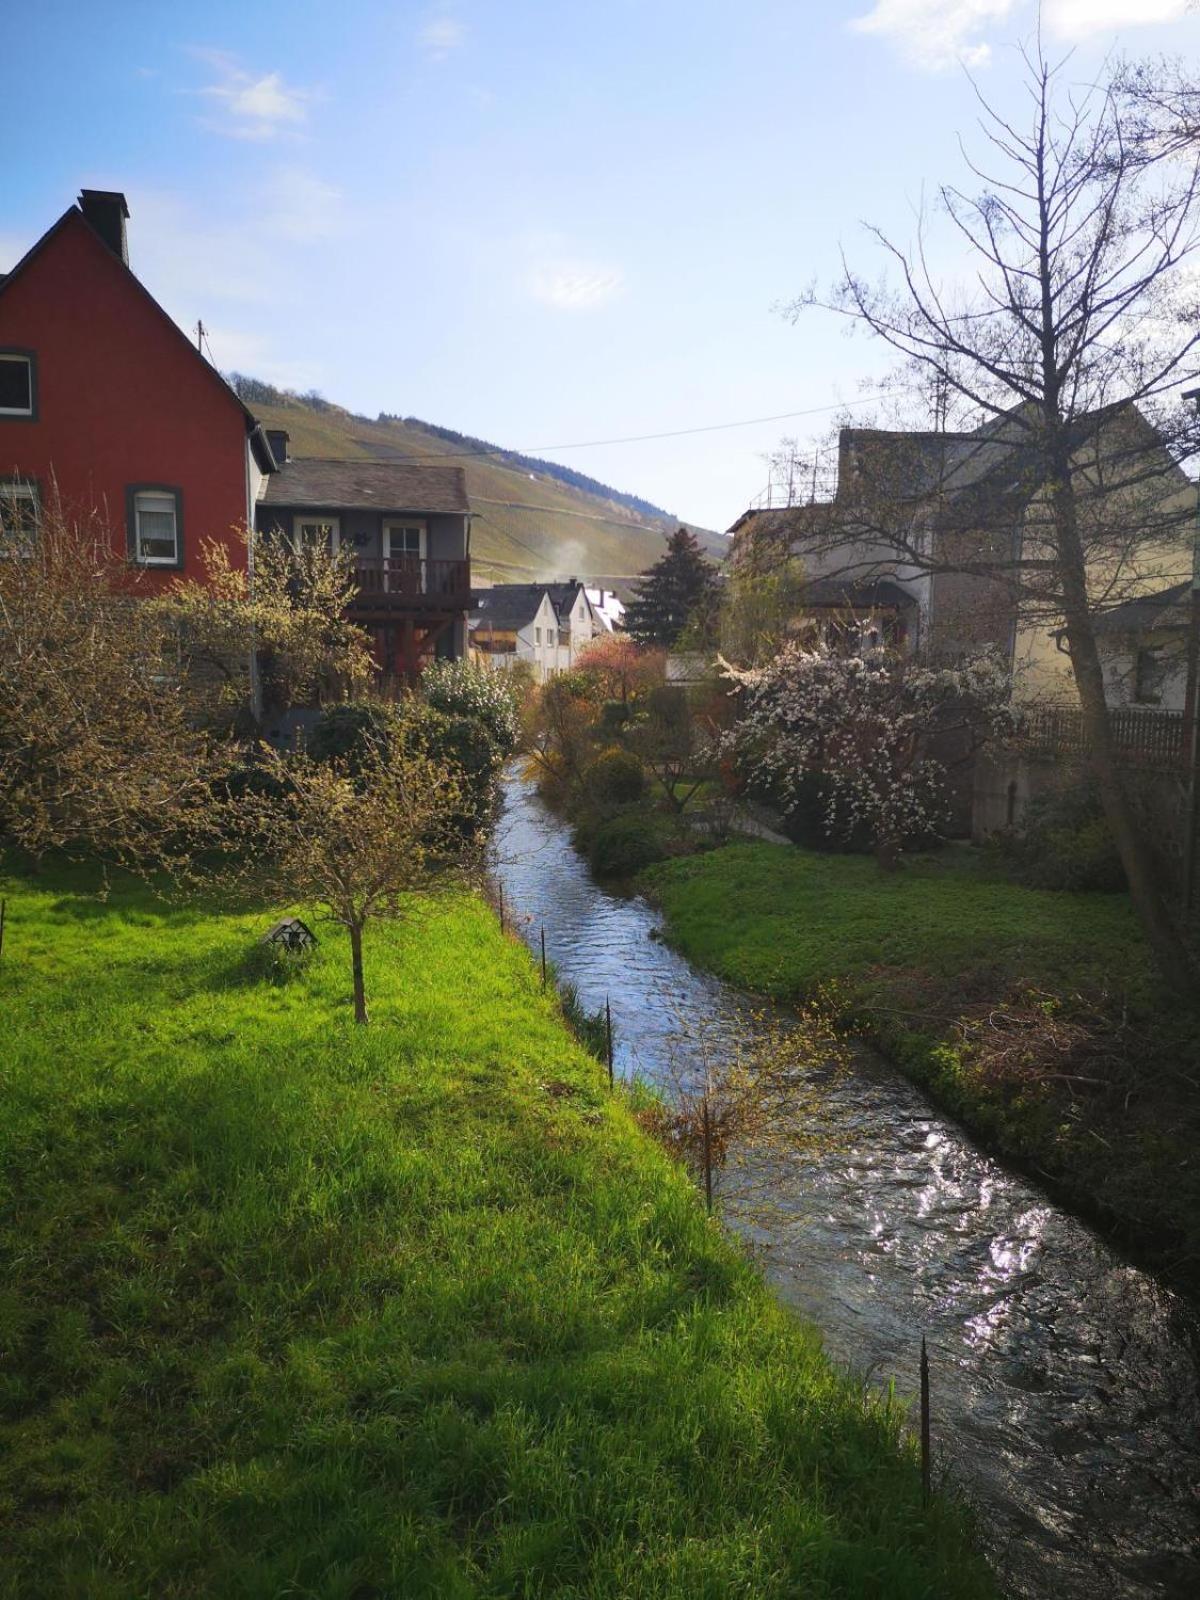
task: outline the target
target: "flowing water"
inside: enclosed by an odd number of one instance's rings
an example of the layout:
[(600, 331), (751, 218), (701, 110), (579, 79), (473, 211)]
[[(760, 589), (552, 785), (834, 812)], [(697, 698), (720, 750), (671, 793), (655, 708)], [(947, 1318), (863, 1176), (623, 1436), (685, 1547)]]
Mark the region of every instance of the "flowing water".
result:
[[(849, 1073), (834, 1080), (821, 1114), (835, 1135), (771, 1173), (777, 1184), (763, 1265), (781, 1297), (821, 1327), (831, 1359), (910, 1395), (915, 1391), (920, 1336), (929, 1339), (935, 1446), (955, 1488), (975, 1505), (989, 1555), (1006, 1594), (1088, 1600), (1104, 1597), (1200, 1596), (1200, 1326), (1189, 1308), (1147, 1274), (1127, 1264), (1088, 1227), (983, 1153), (900, 1075), (863, 1050)], [(689, 1054), (746, 1034), (758, 1010), (746, 996), (696, 969), (656, 938), (659, 918), (645, 902), (609, 893), (592, 880), (563, 825), (522, 781), (511, 778), (492, 864), (510, 919), (535, 947), (544, 927), (549, 957), (589, 1010), (612, 1001), (619, 1073), (673, 1082)]]

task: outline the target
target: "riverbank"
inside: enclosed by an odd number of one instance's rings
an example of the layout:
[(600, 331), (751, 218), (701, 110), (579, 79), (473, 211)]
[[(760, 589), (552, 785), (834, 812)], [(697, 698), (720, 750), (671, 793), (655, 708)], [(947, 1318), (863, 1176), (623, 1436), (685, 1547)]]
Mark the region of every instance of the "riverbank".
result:
[(78, 877), (48, 874), (35, 884), (11, 882), (0, 989), (5, 1037), (0, 1163), (5, 1271), (0, 1487), (6, 1549), (2, 1592), (24, 1596), (197, 1594), (694, 1596), (704, 1594), (981, 1597), (990, 1587), (952, 1505), (920, 1511), (918, 1474), (896, 1410), (833, 1374), (812, 1331), (779, 1307), (757, 1274), (705, 1218), (691, 1185), (638, 1130), (598, 1065), (571, 1040), (526, 951), (476, 899), (415, 908), (412, 922), (372, 929), (366, 956), (374, 1022), (363, 1030), (349, 1020), (347, 957), (340, 934), (323, 928), (315, 960), (290, 978), (264, 971), (255, 948), (267, 916), (173, 909), (126, 885), (100, 903)]
[(640, 881), (664, 912), (668, 936), (688, 958), (747, 989), (792, 1002), (832, 985), (846, 1018), (989, 1147), (1049, 1183), (1059, 1195), (1192, 1294), (1200, 1292), (1200, 1017), (1185, 1013), (1161, 988), (1125, 896), (1034, 890), (986, 875), (972, 852), (958, 850), (912, 860), (898, 874), (881, 875), (871, 860), (759, 843), (743, 843), (653, 868)]

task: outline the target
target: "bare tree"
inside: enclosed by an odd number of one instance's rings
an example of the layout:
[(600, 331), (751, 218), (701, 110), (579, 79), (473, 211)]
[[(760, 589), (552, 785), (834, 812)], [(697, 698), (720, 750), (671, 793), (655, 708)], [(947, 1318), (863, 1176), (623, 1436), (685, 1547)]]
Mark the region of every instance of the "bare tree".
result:
[(791, 310), (831, 309), (881, 339), (902, 357), (899, 379), (945, 395), (945, 410), (976, 422), (969, 431), (860, 435), (842, 457), (837, 499), (807, 522), (802, 548), (866, 567), (885, 555), (917, 573), (956, 573), (978, 581), (977, 600), (1006, 609), (1009, 621), (1062, 632), (1098, 784), (1139, 916), (1166, 976), (1180, 988), (1192, 981), (1191, 961), (1156, 880), (1150, 846), (1136, 825), (1114, 749), (1094, 628), (1097, 615), (1155, 583), (1162, 587), (1189, 576), (1195, 499), (1178, 466), (1195, 446), (1193, 426), (1174, 394), (1195, 378), (1200, 324), (1191, 269), (1198, 241), (1200, 158), (1193, 143), (1146, 140), (1143, 115), (1120, 82), (1076, 92), (1039, 51), (1026, 55), (1028, 116), (1020, 126), (980, 99), (989, 167), (964, 156), (974, 190), (946, 184), (936, 192), (953, 241), (975, 268), (969, 289), (941, 283), (925, 216), (913, 247), (902, 247), (877, 228), (869, 230), (900, 282), (874, 288), (847, 263), (831, 297), (808, 292)]
[(371, 919), (403, 917), (414, 909), (419, 895), (458, 880), (465, 866), (464, 846), (455, 826), (464, 804), (459, 777), (447, 764), (429, 758), (399, 722), (389, 733), (387, 749), (372, 745), (353, 762), (322, 762), (267, 750), (262, 753), (259, 781), (227, 801), (224, 831), (239, 842), (227, 870), (232, 878), (268, 884), (274, 897), (322, 906), (328, 919), (344, 928), (349, 936), (355, 1022), (368, 1022), (363, 955), (364, 933)]

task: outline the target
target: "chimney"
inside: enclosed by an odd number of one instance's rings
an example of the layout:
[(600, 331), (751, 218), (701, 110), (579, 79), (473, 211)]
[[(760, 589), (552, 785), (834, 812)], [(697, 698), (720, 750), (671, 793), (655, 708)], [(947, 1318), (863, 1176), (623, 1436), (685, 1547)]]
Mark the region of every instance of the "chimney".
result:
[(278, 466), (282, 467), (289, 459), (289, 433), (284, 430), (275, 430), (267, 429), (266, 435), (272, 454)]
[(125, 221), (130, 216), (125, 196), (120, 192), (82, 189), (78, 202), (84, 217), (105, 244), (127, 267), (129, 263)]

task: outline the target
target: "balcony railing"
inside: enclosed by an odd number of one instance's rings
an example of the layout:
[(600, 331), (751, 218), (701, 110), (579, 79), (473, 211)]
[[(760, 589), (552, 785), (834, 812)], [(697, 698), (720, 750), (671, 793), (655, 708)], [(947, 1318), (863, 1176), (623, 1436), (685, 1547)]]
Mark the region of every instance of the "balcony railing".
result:
[(403, 608), (407, 606), (467, 605), (470, 594), (470, 563), (468, 559), (433, 559), (407, 555), (386, 557), (359, 557), (354, 564), (358, 590), (352, 605), (363, 607)]

